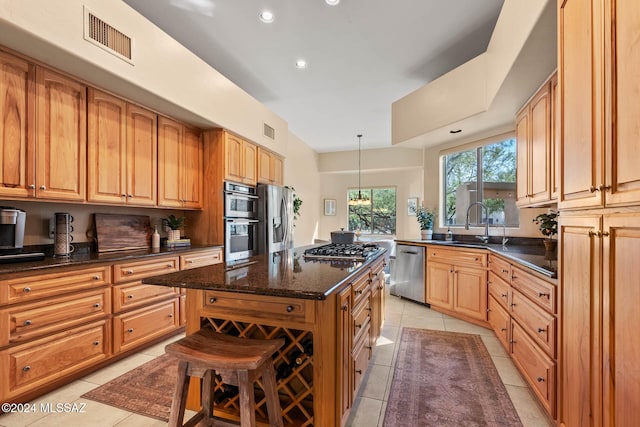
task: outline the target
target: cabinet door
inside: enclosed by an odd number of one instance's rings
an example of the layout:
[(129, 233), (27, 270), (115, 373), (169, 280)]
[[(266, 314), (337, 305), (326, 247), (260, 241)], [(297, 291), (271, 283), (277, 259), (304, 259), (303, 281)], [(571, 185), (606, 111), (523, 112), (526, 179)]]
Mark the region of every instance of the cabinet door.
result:
[(530, 160), (528, 165), (529, 169), (529, 204), (537, 204), (549, 201), (550, 197), (550, 122), (551, 118), (550, 105), (550, 97), (549, 84), (545, 84), (534, 97), (531, 102), (530, 125), (530, 148), (529, 150)]
[(640, 338), (637, 332), (640, 327), (640, 311), (637, 306), (640, 299), (640, 275), (638, 275), (638, 261), (640, 257), (640, 213), (604, 216), (604, 232), (609, 234), (602, 238), (604, 249), (603, 258), (604, 262), (603, 311), (610, 314), (603, 317), (604, 373), (604, 402), (611, 402), (605, 406), (604, 426), (618, 426), (635, 425), (640, 417), (640, 361), (638, 357), (640, 350)]
[(491, 327), (502, 344), (507, 351), (510, 352), (509, 348), (510, 318), (510, 314), (491, 296), (488, 297), (488, 321)]
[(352, 339), (351, 304), (351, 287), (348, 287), (337, 296), (338, 300), (338, 316), (339, 350), (339, 356), (338, 389), (340, 394), (339, 399), (341, 419), (343, 424), (346, 420), (349, 412), (352, 406), (351, 365)]
[(550, 83), (551, 130), (550, 133), (550, 175), (551, 197), (552, 202), (558, 200), (560, 189), (560, 128), (561, 130), (559, 95), (558, 80), (557, 73), (552, 76)]
[(88, 93), (88, 139), (87, 143), (88, 165), (88, 189), (87, 200), (94, 202), (104, 202), (120, 204), (126, 203), (127, 196), (126, 181), (127, 160), (126, 145), (126, 102), (120, 98), (89, 88)]
[(272, 183), (271, 172), (271, 153), (263, 149), (259, 149), (258, 152), (258, 178), (257, 176), (259, 182), (268, 184)]
[(562, 243), (559, 247), (561, 271), (561, 315), (562, 315), (559, 359), (561, 398), (560, 412), (557, 417), (563, 426), (596, 426), (602, 424), (602, 401), (601, 324), (601, 284), (600, 280), (601, 268), (601, 247), (599, 239), (593, 234), (602, 228), (600, 216), (574, 216), (565, 215), (560, 218), (559, 227), (560, 238)]
[(132, 104), (127, 104), (127, 173), (127, 203), (132, 205), (149, 206), (155, 206), (157, 201), (157, 183), (158, 179), (157, 166), (157, 114)]
[(454, 311), (482, 321), (487, 321), (487, 271), (474, 268), (456, 266), (454, 270), (454, 299)]
[(86, 196), (86, 86), (42, 67), (37, 67), (36, 74), (37, 86), (36, 173), (36, 196), (40, 198), (73, 201), (84, 201)]
[(35, 96), (35, 66), (13, 56), (0, 52), (0, 196), (13, 197), (33, 197), (35, 193), (35, 154), (34, 150)]
[(561, 193), (557, 204), (560, 209), (603, 206), (602, 191), (595, 191), (604, 182), (603, 167), (603, 106), (602, 45), (602, 1), (565, 0), (559, 2), (558, 16), (559, 26), (559, 79), (561, 114)]
[(228, 180), (242, 183), (243, 175), (243, 140), (235, 136), (225, 132), (225, 154), (224, 158), (225, 166), (225, 180)]
[(516, 183), (516, 202), (519, 206), (526, 205), (529, 200), (529, 189), (528, 185), (529, 164), (528, 166), (529, 156), (528, 151), (530, 146), (529, 141), (529, 108), (528, 104), (519, 114), (516, 120), (516, 138), (517, 142), (516, 151), (517, 158), (516, 163), (517, 182)]
[(182, 139), (183, 128), (181, 124), (161, 116), (158, 119), (158, 205), (165, 207), (182, 207), (181, 199), (180, 166), (180, 157), (181, 153), (180, 146)]
[(277, 185), (283, 185), (283, 162), (282, 158), (274, 154), (271, 159), (271, 163), (272, 177), (273, 183)]
[(426, 299), (428, 303), (434, 306), (449, 309), (453, 309), (453, 282), (452, 278), (453, 270), (453, 266), (436, 262), (428, 261), (427, 264), (427, 280)]
[(202, 208), (202, 196), (203, 190), (202, 186), (203, 176), (203, 143), (201, 137), (200, 132), (193, 129), (185, 128), (181, 148), (183, 160), (181, 164), (180, 175), (182, 184), (183, 182), (181, 201), (184, 208)]
[(256, 185), (257, 181), (257, 162), (258, 164), (257, 152), (258, 150), (256, 146), (248, 142), (244, 141), (243, 148), (243, 183), (250, 185)]
[(640, 104), (637, 94), (640, 90), (640, 81), (638, 77), (638, 70), (640, 66), (640, 54), (637, 43), (640, 33), (640, 8), (636, 2), (615, 1), (614, 17), (610, 18), (613, 23), (613, 33), (611, 39), (616, 43), (612, 53), (613, 81), (612, 89), (613, 109), (615, 116), (612, 126), (611, 144), (607, 144), (607, 176), (607, 184), (610, 188), (605, 196), (607, 205), (631, 205), (640, 203), (640, 169), (637, 162), (640, 157), (640, 145), (638, 141)]

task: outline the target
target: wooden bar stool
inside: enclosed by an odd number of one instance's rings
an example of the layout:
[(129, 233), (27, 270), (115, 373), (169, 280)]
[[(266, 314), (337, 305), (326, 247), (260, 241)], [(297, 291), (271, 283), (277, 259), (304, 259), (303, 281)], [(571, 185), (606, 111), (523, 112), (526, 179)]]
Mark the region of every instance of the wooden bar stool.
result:
[(213, 410), (213, 380), (214, 372), (222, 376), (223, 383), (239, 386), (240, 418), (242, 427), (255, 427), (255, 401), (253, 383), (261, 377), (266, 399), (269, 421), (270, 426), (283, 427), (282, 415), (276, 385), (272, 356), (284, 343), (284, 339), (264, 340), (239, 338), (215, 332), (207, 327), (199, 331), (164, 347), (167, 353), (179, 358), (178, 377), (168, 425), (172, 427), (182, 426), (187, 398), (189, 378), (195, 376), (203, 379), (200, 411), (185, 423), (184, 426), (194, 426), (203, 419), (210, 425), (214, 425)]

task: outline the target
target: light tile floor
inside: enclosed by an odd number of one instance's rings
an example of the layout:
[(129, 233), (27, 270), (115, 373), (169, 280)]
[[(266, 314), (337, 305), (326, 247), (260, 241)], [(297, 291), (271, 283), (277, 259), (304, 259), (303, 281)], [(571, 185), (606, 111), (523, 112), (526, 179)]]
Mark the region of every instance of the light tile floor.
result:
[[(525, 427), (543, 427), (552, 425), (545, 416), (535, 398), (492, 331), (453, 318), (431, 310), (422, 305), (387, 295), (384, 329), (374, 351), (372, 361), (357, 397), (347, 425), (353, 427), (363, 427), (382, 426), (387, 401), (393, 374), (400, 330), (402, 326), (480, 334), (490, 354)], [(181, 337), (176, 336), (111, 365), (39, 398), (32, 402), (38, 407), (38, 412), (5, 414), (0, 416), (0, 427), (21, 427), (26, 426), (41, 427), (76, 426), (99, 427), (166, 427), (165, 423), (96, 402), (79, 398), (82, 394), (162, 354), (167, 343)], [(82, 413), (73, 412), (45, 413), (40, 410), (40, 405), (48, 403), (86, 404)]]

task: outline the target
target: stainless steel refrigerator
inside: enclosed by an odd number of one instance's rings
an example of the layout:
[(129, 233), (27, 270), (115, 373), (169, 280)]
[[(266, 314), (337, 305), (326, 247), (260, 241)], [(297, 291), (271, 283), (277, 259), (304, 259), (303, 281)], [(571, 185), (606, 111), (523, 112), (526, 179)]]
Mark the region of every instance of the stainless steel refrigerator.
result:
[(258, 208), (259, 230), (259, 253), (270, 253), (288, 249), (293, 246), (293, 192), (291, 189), (275, 185), (257, 184), (259, 202)]

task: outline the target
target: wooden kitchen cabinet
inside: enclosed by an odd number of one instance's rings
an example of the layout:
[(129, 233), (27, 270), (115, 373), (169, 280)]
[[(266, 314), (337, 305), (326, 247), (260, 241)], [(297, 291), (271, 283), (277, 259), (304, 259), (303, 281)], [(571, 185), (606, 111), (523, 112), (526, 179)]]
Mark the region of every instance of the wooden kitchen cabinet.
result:
[(283, 185), (283, 161), (281, 157), (259, 146), (258, 151), (258, 182), (268, 184)]
[(225, 173), (225, 180), (255, 186), (257, 182), (258, 160), (258, 148), (254, 144), (227, 132), (224, 132), (224, 139), (225, 151), (224, 155)]
[(113, 319), (114, 343), (114, 354), (132, 349), (152, 340), (165, 335), (179, 328), (179, 298), (175, 297), (168, 300), (124, 313), (115, 315)]
[(31, 197), (35, 196), (35, 105), (36, 101), (35, 84), (35, 66), (21, 59), (0, 51), (0, 197), (17, 198)]
[(37, 198), (79, 202), (86, 200), (86, 86), (76, 81), (43, 67), (36, 67), (36, 92), (37, 96), (36, 117), (36, 162), (35, 193)]
[(158, 206), (191, 209), (201, 209), (203, 193), (203, 142), (199, 132), (180, 123), (159, 115), (158, 122)]
[(156, 206), (157, 190), (157, 122), (155, 113), (127, 102), (119, 98), (89, 87), (88, 96), (88, 190), (87, 200), (91, 202), (145, 206)]
[(552, 162), (553, 158), (552, 153), (552, 104), (551, 83), (548, 79), (518, 114), (516, 121), (517, 155), (517, 167), (516, 202), (519, 207), (530, 206), (540, 206), (551, 202), (551, 184), (552, 172), (555, 167)]
[(427, 246), (427, 278), (426, 289), (427, 302), (433, 307), (439, 308), (451, 313), (455, 313), (466, 320), (486, 325), (487, 317), (487, 256), (485, 252), (470, 250), (445, 249), (434, 246)]

